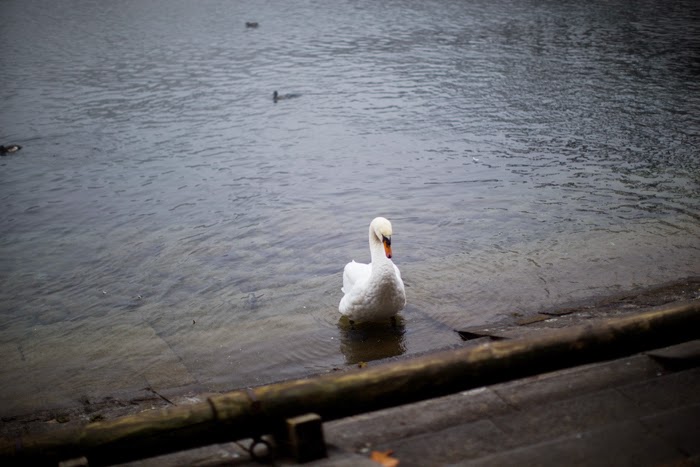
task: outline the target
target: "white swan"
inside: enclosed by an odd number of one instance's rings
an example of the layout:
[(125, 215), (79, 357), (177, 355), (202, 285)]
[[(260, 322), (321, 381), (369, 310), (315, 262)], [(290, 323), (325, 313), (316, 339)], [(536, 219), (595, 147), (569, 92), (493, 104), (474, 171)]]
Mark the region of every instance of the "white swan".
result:
[(369, 242), (371, 257), (371, 264), (356, 263), (354, 260), (347, 264), (344, 269), (342, 290), (344, 295), (339, 304), (340, 313), (347, 316), (352, 321), (375, 321), (392, 317), (405, 307), (406, 302), (404, 285), (399, 270), (390, 259), (392, 257), (391, 244), (392, 227), (390, 222), (382, 217), (376, 217), (369, 226)]

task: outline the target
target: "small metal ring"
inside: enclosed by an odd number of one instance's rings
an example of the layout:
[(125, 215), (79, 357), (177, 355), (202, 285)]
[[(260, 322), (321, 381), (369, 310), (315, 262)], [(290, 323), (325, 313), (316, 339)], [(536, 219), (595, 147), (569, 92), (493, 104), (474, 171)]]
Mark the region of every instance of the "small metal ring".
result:
[[(252, 460), (259, 463), (263, 463), (268, 464), (272, 462), (272, 447), (270, 443), (261, 438), (254, 438), (248, 450), (248, 452)], [(258, 456), (255, 452), (255, 447), (260, 444), (264, 445), (267, 453), (263, 456)]]

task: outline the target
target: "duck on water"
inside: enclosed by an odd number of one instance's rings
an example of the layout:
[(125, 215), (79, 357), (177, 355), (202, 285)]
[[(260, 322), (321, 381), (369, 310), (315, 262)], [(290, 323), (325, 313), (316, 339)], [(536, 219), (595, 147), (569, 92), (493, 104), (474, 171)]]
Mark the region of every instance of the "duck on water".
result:
[(15, 144), (11, 144), (13, 145), (3, 146), (5, 145), (0, 145), (0, 155), (4, 155), (14, 153), (18, 151), (22, 148), (22, 146)]
[(280, 100), (290, 99), (300, 97), (300, 94), (293, 93), (289, 94), (283, 94), (285, 95), (280, 94), (275, 90), (273, 93), (273, 102), (277, 103)]

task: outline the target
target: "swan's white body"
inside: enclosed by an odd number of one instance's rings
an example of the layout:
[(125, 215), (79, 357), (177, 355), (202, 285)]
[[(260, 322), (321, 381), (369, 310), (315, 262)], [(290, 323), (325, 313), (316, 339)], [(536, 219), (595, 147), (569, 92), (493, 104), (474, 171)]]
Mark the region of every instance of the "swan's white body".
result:
[(342, 290), (344, 295), (339, 304), (339, 312), (354, 321), (374, 321), (390, 318), (404, 308), (406, 302), (404, 285), (399, 270), (391, 260), (391, 242), (392, 228), (388, 220), (382, 217), (377, 217), (371, 223), (369, 229), (369, 241), (371, 257), (371, 264), (358, 263), (352, 261), (346, 265), (344, 269)]

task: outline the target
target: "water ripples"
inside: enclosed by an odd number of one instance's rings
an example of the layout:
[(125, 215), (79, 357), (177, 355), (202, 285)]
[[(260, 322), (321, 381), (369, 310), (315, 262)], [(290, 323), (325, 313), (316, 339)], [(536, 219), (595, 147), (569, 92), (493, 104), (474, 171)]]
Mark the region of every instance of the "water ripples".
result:
[[(27, 349), (18, 362), (48, 350), (77, 368), (87, 357), (76, 353), (71, 333), (85, 333), (102, 363), (93, 375), (72, 381), (97, 390), (102, 380), (141, 384), (144, 378), (174, 386), (198, 382), (215, 390), (249, 385), (455, 345), (460, 342), (453, 328), (486, 323), (569, 301), (698, 273), (700, 93), (697, 85), (700, 12), (694, 2), (643, 1), (631, 12), (623, 1), (526, 5), (508, 0), (452, 3), (443, 1), (347, 2), (167, 2), (102, 4), (73, 0), (59, 8), (48, 2), (5, 1), (0, 6), (4, 17), (29, 21), (6, 21), (0, 34), (2, 137), (25, 146), (20, 155), (1, 159), (2, 287), (2, 341)], [(395, 258), (406, 279), (409, 305), (398, 328), (348, 329), (337, 318), (341, 271), (347, 260), (368, 261), (366, 226), (374, 215), (390, 217), (395, 227)], [(33, 373), (31, 384), (50, 386), (62, 371), (57, 372)], [(301, 95), (273, 104), (272, 91)], [(244, 21), (259, 21), (260, 28), (245, 29)], [(109, 356), (122, 363), (109, 371)]]

